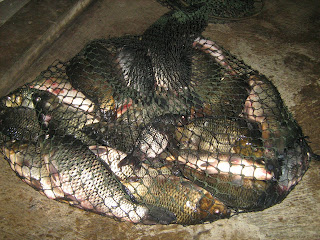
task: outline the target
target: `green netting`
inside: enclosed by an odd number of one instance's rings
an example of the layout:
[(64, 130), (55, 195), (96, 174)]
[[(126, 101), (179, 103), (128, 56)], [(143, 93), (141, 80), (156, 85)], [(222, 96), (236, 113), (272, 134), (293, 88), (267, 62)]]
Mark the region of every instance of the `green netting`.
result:
[(223, 23), (231, 21), (244, 19), (258, 15), (262, 10), (264, 6), (264, 0), (156, 0), (161, 4), (171, 9), (175, 9), (184, 10), (190, 7), (198, 7), (205, 4), (207, 8), (209, 8), (208, 16), (209, 18), (209, 22), (214, 23)]
[(50, 199), (66, 202), (77, 207), (121, 220), (147, 224), (194, 224), (227, 218), (238, 212), (262, 210), (282, 201), (301, 179), (308, 167), (311, 151), (300, 128), (284, 105), (276, 88), (268, 79), (229, 53), (216, 43), (200, 35), (207, 23), (207, 7), (193, 8), (185, 10), (175, 10), (163, 16), (140, 36), (130, 36), (92, 41), (68, 62), (56, 61), (31, 82), (2, 98), (0, 104), (0, 122), (1, 150), (11, 167), (22, 180)]

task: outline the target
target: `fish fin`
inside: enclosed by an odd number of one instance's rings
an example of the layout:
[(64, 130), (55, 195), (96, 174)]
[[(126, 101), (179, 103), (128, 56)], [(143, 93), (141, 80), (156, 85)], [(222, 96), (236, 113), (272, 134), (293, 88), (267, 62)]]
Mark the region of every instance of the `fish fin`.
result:
[(166, 225), (171, 224), (176, 222), (176, 215), (170, 211), (162, 207), (159, 207), (151, 205), (147, 205), (149, 212), (142, 220), (143, 223), (146, 224), (150, 225), (159, 224), (164, 224)]
[(139, 170), (141, 167), (142, 159), (140, 157), (136, 156), (135, 156), (132, 154), (128, 154), (125, 158), (119, 161), (118, 166), (119, 168), (124, 167), (124, 166), (129, 165), (133, 166), (135, 170)]
[(134, 203), (137, 203), (137, 200), (136, 199), (131, 192), (126, 186), (122, 185), (122, 188), (124, 192), (128, 195), (130, 201)]
[(89, 146), (89, 148), (95, 155), (100, 156), (107, 153), (107, 148), (105, 146), (101, 146), (93, 145), (91, 146)]

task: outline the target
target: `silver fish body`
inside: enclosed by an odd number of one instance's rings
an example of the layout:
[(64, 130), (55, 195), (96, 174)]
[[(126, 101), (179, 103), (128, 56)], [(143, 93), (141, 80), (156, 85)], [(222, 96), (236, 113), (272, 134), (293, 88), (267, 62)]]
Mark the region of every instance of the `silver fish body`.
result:
[(51, 199), (59, 200), (64, 198), (64, 194), (61, 188), (53, 184), (50, 174), (44, 161), (43, 160), (40, 147), (33, 143), (26, 141), (14, 141), (12, 142), (5, 142), (2, 146), (2, 150), (12, 169), (23, 181), (34, 188), (42, 194), (46, 196)]
[(106, 164), (90, 151), (88, 147), (79, 141), (73, 138), (63, 138), (55, 137), (48, 139), (43, 139), (38, 143), (17, 141), (13, 143), (8, 143), (2, 147), (7, 159), (15, 172), (27, 183), (51, 199), (66, 201), (74, 206), (101, 214), (136, 223), (141, 222), (147, 224), (163, 223), (167, 224), (175, 220), (174, 215), (168, 211), (158, 207), (150, 207), (142, 205), (136, 203), (134, 198), (130, 192), (124, 187)]

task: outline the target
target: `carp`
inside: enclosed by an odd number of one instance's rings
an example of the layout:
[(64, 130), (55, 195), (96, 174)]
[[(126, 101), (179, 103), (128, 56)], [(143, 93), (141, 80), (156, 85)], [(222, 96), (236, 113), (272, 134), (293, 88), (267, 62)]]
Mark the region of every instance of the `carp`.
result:
[(230, 210), (218, 199), (207, 191), (184, 178), (175, 176), (171, 168), (165, 165), (152, 162), (149, 164), (143, 162), (138, 172), (132, 165), (126, 165), (119, 168), (119, 162), (126, 157), (126, 154), (112, 148), (101, 146), (90, 146), (90, 149), (109, 165), (111, 169), (120, 180), (129, 190), (134, 196), (138, 202), (167, 209), (169, 211), (175, 214), (176, 218), (176, 223), (185, 225), (196, 224), (208, 221), (212, 221), (224, 218), (230, 217)]
[(12, 169), (22, 180), (42, 194), (46, 196), (50, 199), (54, 199), (58, 200), (63, 198), (64, 196), (62, 189), (58, 186), (54, 185), (50, 178), (50, 174), (43, 159), (41, 155), (41, 151), (40, 147), (33, 143), (26, 141), (16, 141), (12, 142), (7, 142), (2, 146), (2, 150)]
[(46, 195), (48, 197), (55, 200), (67, 202), (71, 205), (82, 209), (124, 220), (135, 223), (154, 224), (158, 223), (167, 224), (175, 221), (175, 216), (170, 212), (163, 208), (154, 206), (148, 206), (141, 204), (137, 204), (135, 198), (113, 173), (110, 168), (85, 145), (81, 142), (71, 137), (55, 137), (50, 138), (44, 137), (37, 144), (30, 142), (20, 142), (10, 143), (3, 147), (6, 156), (11, 166), (24, 181)]

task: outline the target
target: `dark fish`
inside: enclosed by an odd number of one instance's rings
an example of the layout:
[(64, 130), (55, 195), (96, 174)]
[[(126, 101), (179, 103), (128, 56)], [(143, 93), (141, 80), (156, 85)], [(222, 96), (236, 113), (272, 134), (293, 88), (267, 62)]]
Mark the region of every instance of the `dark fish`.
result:
[(27, 107), (11, 107), (0, 110), (0, 131), (12, 140), (23, 140), (36, 141), (40, 135), (44, 133), (39, 123), (37, 114), (35, 110)]
[(34, 91), (28, 88), (23, 87), (14, 91), (0, 100), (0, 131), (10, 139), (13, 140), (23, 140), (36, 141), (39, 136), (43, 133), (38, 118), (33, 102), (33, 97)]
[(292, 146), (285, 150), (284, 154), (278, 156), (281, 163), (281, 171), (282, 169), (281, 175), (278, 181), (279, 185), (280, 192), (284, 194), (288, 194), (294, 187), (300, 181), (307, 170), (310, 162), (313, 156), (310, 148), (304, 138), (300, 138)]
[(243, 112), (243, 117), (256, 122), (260, 125), (262, 136), (261, 134), (262, 139), (265, 159), (267, 166), (274, 169), (271, 170), (276, 174), (277, 178), (281, 175), (279, 156), (283, 155), (289, 149), (294, 147), (295, 142), (305, 137), (300, 127), (294, 119), (284, 104), (276, 88), (265, 76), (257, 74), (252, 74), (248, 80), (250, 87), (250, 94), (246, 100)]
[(249, 85), (241, 75), (236, 73), (228, 62), (227, 56), (219, 46), (212, 41), (205, 39), (197, 38), (194, 42), (194, 48), (192, 52), (193, 59), (192, 64), (191, 85), (194, 90), (201, 98), (203, 102), (202, 110), (197, 108), (196, 111), (208, 116), (217, 116), (238, 117), (243, 110), (243, 106), (248, 95)]
[[(65, 76), (59, 77), (53, 77), (48, 78), (44, 76), (38, 78), (34, 81), (28, 85), (32, 89), (36, 89), (33, 91), (40, 92), (45, 91), (50, 93), (54, 95), (62, 102), (73, 107), (86, 112), (90, 113), (94, 111), (97, 107), (96, 105), (81, 92), (74, 88), (71, 84), (66, 78)], [(108, 107), (112, 109), (112, 103)]]
[(189, 88), (191, 68), (191, 50), (194, 39), (200, 35), (207, 25), (207, 10), (204, 6), (197, 8), (188, 8), (182, 11), (180, 10), (174, 10), (162, 16), (145, 31), (142, 36), (142, 42), (146, 47), (151, 60), (154, 74), (156, 89), (157, 93), (168, 95), (168, 93), (173, 93), (185, 98), (192, 95)]
[(58, 97), (46, 91), (39, 91), (33, 95), (33, 101), (39, 117), (39, 121), (42, 125), (42, 128), (45, 129), (50, 136), (58, 135), (61, 136), (69, 135), (81, 140), (87, 144), (92, 145), (96, 143), (94, 139), (92, 139), (82, 130), (86, 127), (99, 122), (99, 118), (92, 114), (75, 107), (66, 104), (60, 101)]
[(102, 39), (93, 41), (90, 43), (73, 58), (71, 59), (66, 71), (72, 85), (81, 91), (96, 103), (97, 101), (100, 105), (108, 99), (113, 98), (119, 99), (130, 98), (134, 99), (139, 97), (152, 95), (154, 83), (151, 63), (150, 59), (147, 55), (147, 49), (141, 42), (140, 38), (136, 36), (126, 36), (119, 38), (114, 38), (106, 40)]
[(243, 107), (248, 96), (248, 85), (238, 76), (227, 76), (222, 78), (218, 81), (213, 81), (209, 76), (207, 79), (203, 79), (200, 83), (195, 86), (194, 88), (197, 94), (202, 98), (204, 103), (202, 109), (204, 116), (215, 116), (238, 117), (242, 113)]
[(127, 36), (119, 38), (114, 38), (106, 40), (95, 40), (90, 43), (72, 59), (67, 67), (66, 72), (72, 85), (81, 91), (91, 99), (99, 101), (112, 91), (112, 96), (116, 99), (120, 96), (135, 99), (142, 99), (142, 101), (150, 103), (154, 98), (165, 102), (167, 95), (178, 95), (186, 101), (191, 96), (196, 96), (188, 88), (190, 82), (191, 60), (190, 50), (192, 49), (193, 40), (203, 31), (207, 24), (206, 16), (204, 15), (205, 9), (199, 9), (193, 8), (192, 10), (180, 11), (173, 11), (163, 16), (153, 24), (140, 36)]

